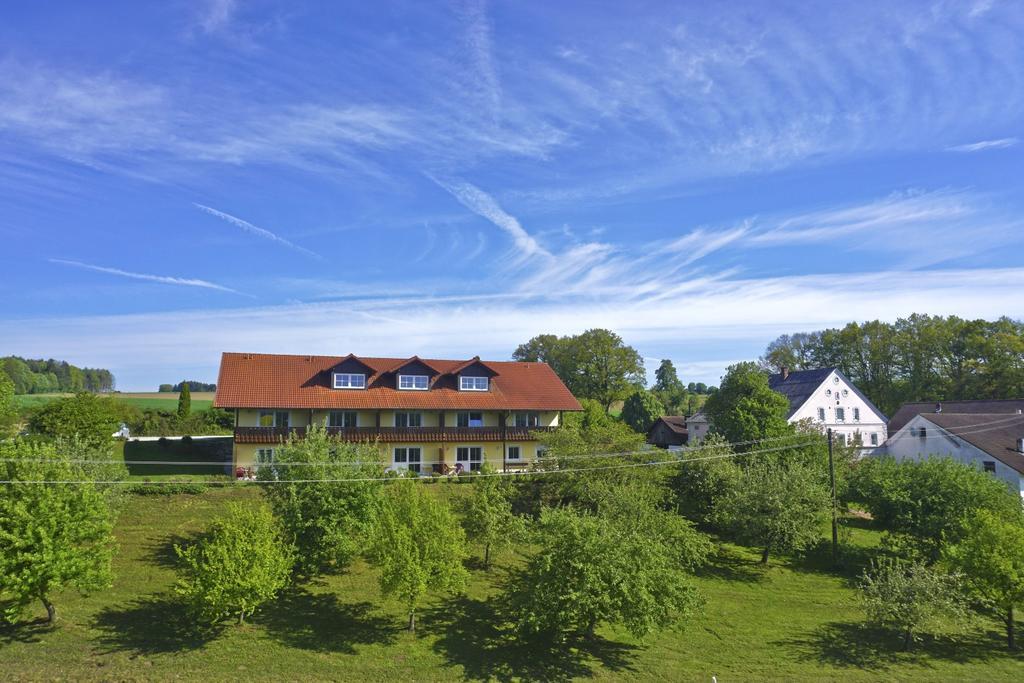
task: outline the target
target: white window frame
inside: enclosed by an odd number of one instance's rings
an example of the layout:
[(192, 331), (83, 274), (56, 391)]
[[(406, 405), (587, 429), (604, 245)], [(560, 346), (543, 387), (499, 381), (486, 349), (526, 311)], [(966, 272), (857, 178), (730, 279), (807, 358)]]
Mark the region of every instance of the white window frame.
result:
[(853, 417), (853, 421), (856, 422), (860, 422), (860, 411), (859, 407), (853, 407), (852, 409)]
[(489, 377), (461, 375), (459, 376), (460, 384), (460, 391), (489, 391)]
[[(286, 428), (290, 426), (290, 411), (286, 410), (266, 409), (258, 410), (257, 419), (258, 426), (265, 427), (281, 427)], [(266, 425), (262, 424), (262, 419), (267, 416), (271, 416), (271, 425)], [(281, 415), (286, 416), (284, 420), (279, 419)]]
[(429, 375), (406, 375), (400, 374), (398, 377), (398, 382), (397, 386), (399, 390), (406, 390), (425, 391), (429, 389)]
[[(350, 410), (332, 410), (328, 412), (327, 423), (327, 427), (338, 428), (353, 428), (358, 427), (358, 411)], [(349, 426), (344, 424), (345, 420), (345, 415), (349, 414), (354, 415), (353, 424)], [(333, 415), (337, 415), (341, 416), (340, 424), (331, 424)]]
[(873, 446), (878, 446), (879, 439), (878, 438), (878, 433), (873, 431), (870, 435), (870, 444)]
[[(396, 411), (393, 416), (393, 426), (398, 428), (423, 427), (423, 416), (422, 412), (416, 411)], [(400, 415), (405, 416), (406, 418), (406, 425), (398, 425)], [(413, 416), (417, 416), (415, 420), (418, 424), (409, 424), (412, 420), (408, 419)]]
[(838, 423), (845, 423), (845, 409), (842, 407), (837, 407), (835, 410), (835, 421)]
[[(401, 446), (393, 448), (393, 465), (414, 472), (420, 473), (422, 465), (422, 448), (419, 446)], [(399, 453), (401, 450), (401, 459), (399, 459)], [(415, 455), (415, 460), (412, 459)]]
[[(456, 463), (464, 463), (464, 471), (479, 471), (482, 467), (485, 457), (484, 448), (477, 446), (461, 446), (456, 448)], [(474, 451), (479, 451), (479, 460), (473, 460)], [(460, 457), (462, 451), (465, 451), (465, 459)]]
[(366, 375), (362, 373), (334, 373), (333, 378), (332, 385), (334, 389), (349, 389), (364, 390), (366, 387)]
[(518, 445), (511, 445), (507, 447), (506, 460), (521, 460), (522, 448)]
[(274, 463), (275, 449), (273, 448), (258, 448), (255, 453), (254, 464), (257, 467), (265, 465), (270, 465)]
[(826, 422), (826, 409), (820, 406), (817, 410), (818, 419), (822, 422)]
[[(540, 416), (539, 412), (533, 411), (521, 411), (515, 413), (513, 419), (513, 426), (520, 428), (540, 427)], [(521, 419), (524, 424), (520, 424)]]

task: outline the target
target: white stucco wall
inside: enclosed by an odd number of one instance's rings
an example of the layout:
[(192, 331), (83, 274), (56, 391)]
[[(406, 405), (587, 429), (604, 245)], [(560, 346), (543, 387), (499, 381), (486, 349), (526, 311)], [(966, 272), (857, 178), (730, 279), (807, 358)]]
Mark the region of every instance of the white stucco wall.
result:
[[(984, 469), (983, 462), (995, 462), (994, 476), (1006, 482), (1009, 487), (1024, 496), (1024, 481), (1017, 471), (969, 443), (947, 432), (927, 419), (925, 415), (917, 415), (900, 430), (890, 437), (885, 447), (878, 453), (890, 455), (898, 461), (907, 460), (919, 460), (930, 457), (950, 457), (960, 462), (974, 466), (980, 470)], [(925, 427), (925, 437), (919, 436), (921, 427)]]
[[(790, 422), (808, 420), (824, 429), (831, 428), (836, 435), (843, 435), (848, 443), (852, 443), (856, 435), (860, 434), (862, 444), (865, 449), (880, 446), (886, 441), (887, 435), (886, 421), (869, 403), (861, 398), (851, 384), (834, 371), (817, 389), (807, 401), (790, 417)], [(845, 414), (843, 422), (837, 419), (837, 408), (841, 408)], [(819, 408), (824, 410), (824, 421), (820, 417)], [(874, 433), (877, 442), (873, 443), (871, 438)], [(853, 416), (859, 410), (859, 420)]]

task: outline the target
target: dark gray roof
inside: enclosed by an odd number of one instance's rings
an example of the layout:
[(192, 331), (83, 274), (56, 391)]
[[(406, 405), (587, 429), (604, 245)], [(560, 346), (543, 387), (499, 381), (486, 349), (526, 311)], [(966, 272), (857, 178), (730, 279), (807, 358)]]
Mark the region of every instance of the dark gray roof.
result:
[(1024, 415), (1008, 415), (1004, 413), (942, 413), (922, 414), (927, 420), (985, 452), (1020, 473), (1024, 474), (1024, 455), (1016, 450), (1017, 440), (1024, 437)]
[(992, 400), (932, 401), (904, 403), (892, 417), (889, 422), (888, 429), (889, 434), (894, 434), (918, 414), (935, 413), (937, 405), (942, 405), (942, 413), (969, 414), (1000, 414), (1015, 413), (1024, 409), (1024, 399), (1000, 399)]
[(781, 394), (789, 400), (790, 408), (787, 418), (791, 417), (811, 396), (836, 368), (822, 368), (808, 370), (790, 371), (785, 379), (781, 373), (769, 375), (769, 387), (775, 391)]

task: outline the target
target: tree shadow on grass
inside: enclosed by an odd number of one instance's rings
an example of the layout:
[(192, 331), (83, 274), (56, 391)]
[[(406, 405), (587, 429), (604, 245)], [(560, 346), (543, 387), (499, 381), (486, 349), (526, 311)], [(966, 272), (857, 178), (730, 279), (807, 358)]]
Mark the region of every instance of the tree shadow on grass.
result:
[(863, 570), (869, 566), (871, 559), (879, 557), (881, 551), (877, 548), (872, 548), (850, 544), (840, 544), (837, 558), (838, 562), (834, 564), (832, 559), (831, 540), (824, 540), (798, 554), (793, 556), (789, 566), (796, 571), (829, 574), (845, 578), (847, 584), (852, 586), (859, 583)]
[(895, 665), (910, 664), (924, 665), (939, 660), (961, 664), (980, 662), (1009, 657), (1024, 662), (1024, 653), (1007, 651), (1001, 644), (1001, 634), (991, 629), (955, 635), (926, 636), (908, 651), (902, 649), (902, 637), (894, 631), (873, 627), (862, 622), (831, 622), (809, 634), (773, 643), (787, 648), (801, 660), (836, 667), (883, 671)]
[(433, 649), (446, 658), (450, 665), (462, 667), (466, 680), (512, 680), (563, 681), (593, 676), (595, 664), (610, 672), (635, 671), (631, 665), (636, 647), (596, 636), (589, 638), (572, 638), (561, 644), (521, 641), (509, 631), (493, 600), (475, 600), (463, 596), (450, 599), (425, 613), (420, 623), (420, 632), (438, 637)]
[(221, 629), (198, 629), (193, 618), (182, 601), (172, 594), (158, 594), (135, 600), (126, 607), (109, 607), (100, 612), (93, 621), (101, 633), (99, 641), (105, 653), (130, 652), (137, 654), (153, 654), (185, 651), (200, 648), (217, 636)]
[[(32, 643), (39, 642), (42, 636), (53, 630), (54, 625), (42, 618), (29, 621), (19, 621), (11, 623), (0, 621), (0, 646), (9, 645), (15, 643)], [(0, 611), (4, 606), (0, 604)]]
[(175, 569), (179, 568), (179, 560), (175, 549), (175, 545), (185, 547), (199, 541), (205, 533), (197, 531), (186, 534), (171, 534), (156, 540), (146, 546), (147, 555), (152, 564), (161, 568)]
[(695, 574), (699, 577), (741, 582), (756, 583), (765, 580), (765, 567), (725, 546), (720, 546), (715, 554), (709, 558), (708, 562), (696, 570)]
[(288, 646), (321, 652), (356, 654), (356, 644), (393, 643), (399, 629), (392, 619), (373, 614), (375, 606), (369, 602), (341, 603), (333, 593), (315, 594), (301, 588), (293, 588), (283, 593), (272, 605), (268, 605), (254, 617), (253, 621), (264, 626), (272, 637)]

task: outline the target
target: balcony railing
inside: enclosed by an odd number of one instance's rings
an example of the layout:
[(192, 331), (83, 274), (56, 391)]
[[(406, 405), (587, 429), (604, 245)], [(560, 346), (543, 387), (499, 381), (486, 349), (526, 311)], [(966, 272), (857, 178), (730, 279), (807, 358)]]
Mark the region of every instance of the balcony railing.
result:
[[(326, 427), (328, 434), (346, 441), (369, 442), (471, 442), (520, 441), (532, 440), (535, 433), (553, 431), (554, 427), (359, 427), (352, 428)], [(287, 441), (289, 437), (305, 438), (307, 427), (261, 427), (235, 427), (235, 443), (278, 443)]]

